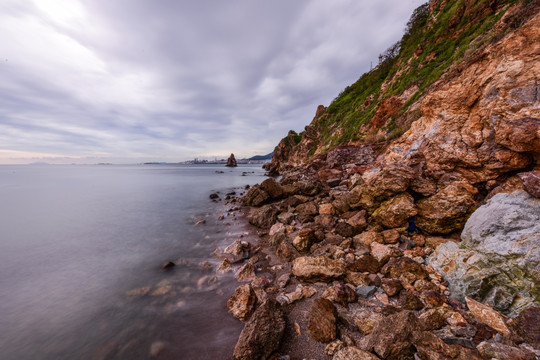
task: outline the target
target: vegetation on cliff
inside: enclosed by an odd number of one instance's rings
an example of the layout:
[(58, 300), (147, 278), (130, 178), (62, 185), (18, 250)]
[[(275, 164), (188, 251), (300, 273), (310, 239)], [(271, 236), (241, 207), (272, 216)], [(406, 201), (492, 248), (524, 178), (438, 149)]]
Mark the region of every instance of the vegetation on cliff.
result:
[(433, 0), (416, 9), (408, 22), (402, 39), (393, 45), (379, 56), (379, 64), (371, 71), (362, 75), (355, 83), (347, 87), (322, 111), (318, 110), (313, 122), (300, 134), (294, 134), (294, 143), (290, 133), (276, 149), (276, 158), (287, 159), (280, 151), (287, 146), (287, 153), (298, 153), (290, 159), (294, 163), (304, 162), (338, 145), (384, 142), (397, 138), (407, 131), (412, 123), (422, 115), (419, 103), (430, 87), (439, 80), (453, 76), (458, 65), (487, 45), (497, 42), (507, 34), (519, 27), (537, 11), (539, 0), (484, 0), (480, 1), (462, 0)]

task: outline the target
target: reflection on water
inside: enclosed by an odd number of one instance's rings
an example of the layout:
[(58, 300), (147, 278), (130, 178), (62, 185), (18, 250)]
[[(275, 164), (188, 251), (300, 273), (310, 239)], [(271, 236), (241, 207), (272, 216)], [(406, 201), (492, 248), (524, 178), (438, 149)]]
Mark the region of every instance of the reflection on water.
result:
[[(212, 166), (1, 166), (0, 173), (0, 350), (3, 359), (227, 359), (243, 325), (227, 313), (225, 303), (236, 285), (232, 275), (216, 275), (214, 270), (209, 271), (207, 261), (215, 269), (218, 261), (208, 256), (216, 247), (228, 244), (246, 229), (236, 225), (232, 216), (225, 216), (224, 221), (217, 220), (220, 214), (226, 214), (222, 204), (214, 204), (207, 198), (211, 192), (243, 187), (261, 181), (263, 173), (259, 166), (230, 169)], [(159, 271), (160, 265), (170, 259), (179, 264), (170, 271)], [(206, 225), (194, 225), (199, 219), (206, 219)], [(241, 176), (248, 169), (251, 176)]]

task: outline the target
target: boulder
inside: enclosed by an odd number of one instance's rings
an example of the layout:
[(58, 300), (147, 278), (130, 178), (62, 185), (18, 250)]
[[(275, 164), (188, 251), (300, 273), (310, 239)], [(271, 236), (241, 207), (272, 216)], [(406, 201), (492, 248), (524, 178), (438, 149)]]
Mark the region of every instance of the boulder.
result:
[(440, 338), (431, 332), (425, 331), (418, 331), (413, 333), (413, 343), (421, 359), (430, 360), (448, 359), (469, 360), (482, 360), (482, 358), (476, 350), (469, 349), (458, 345), (450, 345), (446, 343)]
[(292, 274), (300, 279), (308, 281), (328, 281), (334, 279), (343, 277), (345, 275), (346, 271), (345, 267), (340, 263), (325, 256), (318, 256), (316, 257), (300, 257), (293, 260), (292, 265)]
[(308, 331), (311, 337), (316, 341), (324, 343), (328, 343), (336, 339), (337, 332), (337, 328), (336, 324), (337, 320), (337, 311), (332, 302), (324, 298), (318, 298), (314, 302), (309, 314)]
[(474, 197), (476, 189), (467, 183), (461, 182), (456, 182), (446, 186), (436, 194), (426, 199), (422, 199), (417, 203), (418, 213), (416, 220), (416, 224), (421, 230), (430, 234), (448, 234), (462, 229), (469, 216), (475, 208), (476, 204)]
[(529, 343), (538, 349), (540, 349), (540, 307), (533, 306), (521, 312), (513, 321), (513, 326), (516, 330), (519, 335)]
[(277, 208), (270, 204), (262, 207), (253, 209), (248, 219), (249, 223), (260, 228), (269, 228), (276, 222), (279, 211)]
[(427, 260), (428, 264), (443, 275), (445, 280), (449, 282), (449, 290), (463, 302), (464, 296), (468, 296), (512, 317), (532, 304), (540, 302), (540, 295), (537, 290), (540, 282), (540, 235), (540, 200), (532, 197), (524, 191), (507, 194), (497, 194), (470, 216), (462, 233), (462, 244), (451, 242), (440, 245)]
[(234, 350), (234, 358), (237, 360), (251, 360), (268, 359), (271, 354), (278, 348), (286, 326), (286, 322), (283, 312), (274, 300), (266, 300), (253, 314), (242, 331)]
[(401, 257), (397, 258), (393, 258), (381, 269), (381, 273), (385, 275), (387, 278), (391, 278), (400, 279), (401, 282), (411, 284), (418, 280), (424, 279), (428, 277), (428, 273), (424, 269), (422, 265), (411, 259), (407, 257)]
[(262, 205), (267, 202), (270, 198), (267, 192), (262, 189), (260, 185), (257, 184), (252, 187), (242, 199), (242, 204), (245, 206), (253, 206), (257, 207)]
[(415, 206), (413, 197), (407, 193), (403, 193), (381, 204), (381, 206), (376, 209), (372, 215), (373, 217), (378, 223), (387, 228), (396, 228), (404, 225), (408, 219), (416, 215), (417, 211)]
[(500, 343), (492, 342), (488, 342), (484, 341), (477, 346), (477, 348), (481, 355), (486, 359), (498, 359), (521, 360), (534, 360), (538, 359), (534, 354), (524, 349), (511, 346)]
[(260, 187), (268, 194), (271, 199), (278, 199), (282, 197), (284, 193), (282, 186), (278, 183), (272, 178), (268, 178), (261, 183)]
[(363, 335), (368, 335), (372, 333), (374, 329), (377, 325), (384, 317), (384, 315), (378, 312), (376, 312), (371, 309), (358, 309), (353, 315), (354, 323), (358, 328)]
[(475, 317), (480, 322), (487, 325), (493, 329), (501, 333), (506, 334), (511, 333), (506, 324), (505, 319), (500, 313), (496, 311), (491, 307), (476, 301), (468, 297), (465, 298), (468, 307), (471, 312)]
[(370, 255), (361, 255), (353, 263), (348, 266), (348, 269), (352, 271), (361, 273), (366, 272), (374, 274), (378, 272), (381, 266), (378, 260), (374, 257)]
[(383, 239), (382, 235), (378, 232), (374, 230), (369, 230), (357, 235), (354, 237), (353, 242), (355, 246), (355, 248), (367, 247), (368, 248), (370, 247), (371, 243), (375, 242), (379, 243), (383, 243)]
[(317, 215), (318, 213), (318, 208), (317, 204), (313, 201), (312, 201), (305, 203), (301, 204), (296, 207), (296, 213), (299, 215), (309, 216), (312, 215)]
[(540, 199), (535, 198), (524, 192), (516, 192), (511, 194), (497, 194), (472, 214), (463, 230), (462, 236), (463, 244), (467, 247), (481, 253), (501, 256), (507, 260), (514, 259), (516, 265), (538, 275), (538, 280), (540, 281), (540, 227)]
[(312, 229), (308, 228), (304, 228), (299, 231), (297, 235), (294, 239), (292, 245), (300, 252), (309, 252), (310, 247), (314, 243), (315, 239), (314, 233)]
[(394, 252), (394, 250), (392, 247), (374, 242), (374, 243), (371, 244), (371, 253), (374, 258), (381, 264), (384, 264), (391, 257)]
[(531, 195), (537, 198), (540, 198), (540, 171), (533, 171), (524, 173), (517, 174), (523, 183), (524, 189)]
[(340, 350), (333, 356), (332, 360), (378, 360), (378, 357), (370, 353), (353, 346), (349, 346), (344, 348)]
[(371, 334), (369, 345), (374, 351), (378, 355), (383, 359), (389, 359), (412, 358), (415, 351), (412, 345), (412, 333), (416, 327), (416, 317), (412, 311), (403, 311), (388, 316), (378, 323)]
[(254, 308), (257, 298), (250, 284), (239, 285), (232, 296), (231, 296), (227, 302), (227, 306), (232, 315), (241, 320), (244, 320), (250, 315)]
[(357, 295), (354, 289), (351, 288), (351, 287), (339, 282), (335, 282), (330, 286), (323, 292), (322, 297), (334, 302), (338, 303), (344, 306), (348, 306), (346, 305), (357, 301)]
[(254, 280), (256, 278), (255, 269), (254, 265), (248, 262), (249, 263), (244, 264), (241, 268), (239, 268), (235, 275), (238, 281), (242, 282), (246, 282)]

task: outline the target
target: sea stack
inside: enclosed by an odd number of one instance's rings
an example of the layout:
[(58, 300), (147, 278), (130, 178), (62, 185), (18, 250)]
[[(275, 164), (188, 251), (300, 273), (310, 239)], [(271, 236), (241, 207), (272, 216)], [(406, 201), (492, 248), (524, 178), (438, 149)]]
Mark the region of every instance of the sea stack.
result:
[(228, 158), (226, 166), (229, 167), (235, 167), (237, 166), (237, 162), (233, 153), (232, 152), (229, 158)]

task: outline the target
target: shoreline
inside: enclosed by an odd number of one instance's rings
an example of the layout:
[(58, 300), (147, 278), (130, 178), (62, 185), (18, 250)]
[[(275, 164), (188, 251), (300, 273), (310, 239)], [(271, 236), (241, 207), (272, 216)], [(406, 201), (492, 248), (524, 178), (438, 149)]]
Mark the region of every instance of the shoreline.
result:
[[(229, 312), (245, 324), (235, 349), (235, 359), (301, 359), (306, 358), (329, 359), (432, 359), (431, 355), (476, 359), (488, 358), (508, 352), (518, 354), (524, 359), (534, 359), (540, 356), (540, 351), (519, 337), (517, 327), (502, 314), (491, 307), (469, 298), (464, 302), (456, 300), (442, 274), (426, 261), (441, 244), (457, 242), (456, 235), (441, 237), (406, 232), (406, 227), (389, 228), (382, 227), (361, 209), (340, 203), (340, 193), (349, 191), (351, 179), (326, 185), (313, 176), (308, 180), (288, 174), (277, 183), (272, 177), (251, 188), (248, 193), (234, 201), (243, 203), (239, 219), (254, 230), (254, 237), (236, 239), (222, 255), (222, 266), (247, 248), (252, 252), (230, 264), (239, 286), (228, 302)], [(283, 319), (283, 329), (277, 334), (253, 328), (253, 324), (264, 329), (266, 319), (277, 314)], [(250, 242), (249, 247), (238, 243), (242, 241)]]

